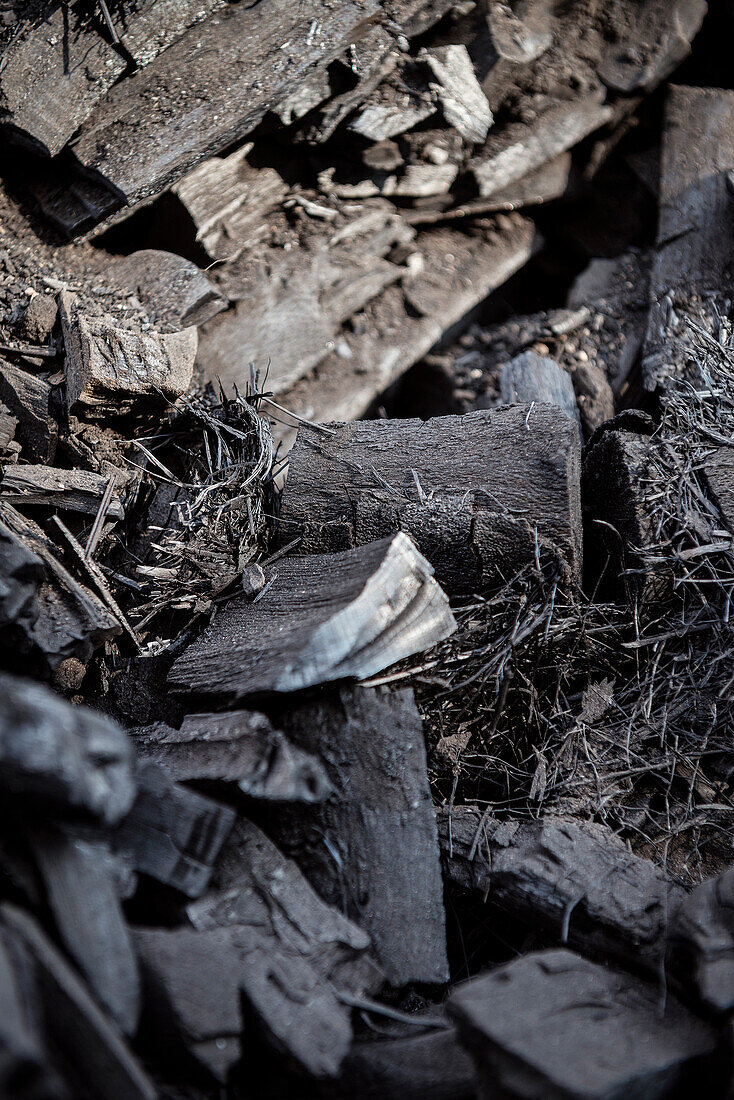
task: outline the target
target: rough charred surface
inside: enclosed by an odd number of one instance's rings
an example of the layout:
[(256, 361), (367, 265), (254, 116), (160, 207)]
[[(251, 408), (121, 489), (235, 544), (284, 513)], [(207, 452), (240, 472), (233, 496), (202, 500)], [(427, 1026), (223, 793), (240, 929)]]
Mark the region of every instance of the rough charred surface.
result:
[(35, 827), (30, 834), (31, 848), (45, 888), (47, 900), (60, 940), (86, 980), (93, 995), (126, 1035), (136, 1031), (140, 1007), (140, 992), (137, 965), (126, 924), (122, 914), (114, 860), (105, 842), (92, 838), (86, 838), (56, 829)]
[[(584, 456), (582, 476), (582, 496), (587, 518), (592, 525), (589, 533), (606, 558), (610, 575), (619, 576), (623, 570), (640, 569), (643, 563), (642, 553), (654, 544), (656, 535), (650, 506), (646, 496), (645, 483), (655, 456), (655, 444), (633, 431), (615, 430), (613, 420), (608, 430), (602, 429), (590, 441)], [(662, 582), (660, 577), (646, 583), (644, 577), (627, 576), (624, 581), (628, 589), (641, 590), (645, 587), (651, 594)]]
[(0, 400), (16, 420), (15, 438), (21, 446), (21, 456), (28, 461), (49, 463), (54, 460), (58, 436), (58, 425), (51, 412), (52, 389), (45, 381), (4, 361), (0, 361)]
[(381, 689), (354, 688), (341, 690), (289, 710), (281, 716), (285, 730), (301, 746), (322, 759), (335, 793), (316, 810), (305, 814), (293, 811), (273, 823), (319, 893), (366, 929), (372, 938), (377, 959), (391, 985), (400, 986), (412, 981), (442, 982), (447, 979), (444, 914), (436, 832), (428, 783), (421, 721), (409, 690), (391, 694)]
[[(268, 0), (253, 7), (229, 6), (200, 26), (191, 29), (163, 54), (158, 63), (119, 83), (93, 113), (74, 144), (74, 156), (81, 169), (96, 174), (109, 188), (116, 205), (129, 204), (162, 191), (195, 164), (245, 136), (314, 69), (324, 68), (373, 22), (380, 9), (373, 0), (332, 5), (323, 0), (311, 0), (295, 6), (276, 0)], [(215, 58), (213, 64), (198, 64), (199, 56)], [(181, 70), (188, 73), (189, 80), (181, 82)], [(202, 100), (208, 105), (205, 113), (201, 110)], [(309, 30), (316, 23), (320, 33)]]
[(0, 483), (0, 499), (16, 504), (49, 505), (63, 511), (68, 511), (97, 516), (110, 476), (113, 482), (113, 494), (107, 506), (106, 514), (112, 518), (123, 519), (125, 514), (124, 505), (124, 488), (131, 478), (123, 471), (107, 476), (80, 469), (67, 470), (32, 464), (17, 465), (13, 464), (3, 467)]
[(407, 536), (401, 534), (353, 551), (282, 560), (268, 570), (266, 584), (256, 602), (234, 599), (174, 664), (168, 679), (174, 688), (200, 694), (239, 698), (250, 695), (289, 692), (330, 681), (349, 678), (363, 679), (410, 655), (429, 648), (452, 633), (456, 626), (445, 594), (433, 578), (433, 570)]
[[(500, 1094), (511, 1098), (552, 1097), (556, 1100), (584, 1098), (610, 1100), (619, 1096), (660, 1097), (702, 1086), (702, 1078), (716, 1046), (716, 1033), (668, 996), (661, 1015), (659, 989), (635, 978), (603, 968), (562, 949), (529, 954), (457, 988), (447, 1006), (476, 1064), (482, 1098)], [(579, 1050), (593, 1052), (593, 1057), (578, 1057)]]
[(114, 824), (129, 810), (135, 796), (132, 749), (123, 731), (111, 720), (90, 709), (72, 706), (49, 689), (30, 681), (2, 674), (0, 678), (4, 706), (0, 710), (0, 782), (7, 796), (19, 795), (28, 809), (35, 802), (49, 813), (63, 817), (86, 816), (106, 824)]
[(734, 169), (734, 94), (731, 90), (673, 87), (668, 94), (661, 157), (658, 249), (651, 277), (651, 305), (642, 367), (645, 384), (650, 390), (664, 383), (667, 377), (685, 377), (692, 334), (685, 317), (695, 307), (699, 318), (705, 314), (704, 327), (714, 332), (720, 311), (732, 294), (731, 256), (734, 249), (734, 199), (727, 174)]
[(113, 847), (127, 858), (134, 869), (178, 891), (189, 898), (199, 897), (205, 890), (211, 877), (213, 865), (235, 821), (235, 811), (213, 800), (174, 783), (164, 768), (151, 762), (142, 762), (137, 769), (138, 794), (132, 808), (113, 836)]
[(134, 1056), (128, 1050), (115, 1027), (97, 1005), (71, 967), (30, 916), (6, 902), (0, 908), (0, 936), (11, 960), (24, 1005), (24, 1012), (41, 1034), (43, 1043), (62, 1067), (70, 1090), (55, 1095), (90, 1095), (106, 1100), (155, 1100), (157, 1091)]
[(36, 591), (38, 614), (32, 621), (26, 620), (28, 626), (25, 641), (46, 670), (54, 671), (65, 658), (73, 656), (87, 662), (99, 645), (122, 631), (118, 620), (96, 594), (75, 579), (60, 559), (59, 548), (34, 521), (18, 512), (12, 505), (0, 499), (0, 523), (17, 544), (21, 545), (43, 564), (45, 578)]
[[(63, 5), (47, 13), (42, 20), (32, 19), (6, 50), (0, 86), (0, 121), (11, 128), (15, 135), (51, 157), (58, 154), (106, 93), (127, 70), (127, 59), (80, 10)], [(190, 26), (225, 5), (225, 0), (148, 0), (139, 6), (127, 3), (112, 6), (113, 23), (127, 54), (140, 68), (152, 61)]]
[(19, 958), (13, 958), (11, 946), (0, 930), (0, 1004), (2, 1011), (0, 1018), (0, 1089), (3, 1095), (19, 1100), (56, 1100), (64, 1095), (64, 1086), (52, 1069), (44, 1064), (46, 1057), (37, 1023), (32, 1017), (24, 1000), (27, 993), (27, 975)]
[(176, 333), (140, 332), (120, 327), (111, 316), (102, 315), (95, 317), (86, 315), (72, 295), (62, 292), (59, 298), (66, 351), (65, 375), (69, 409), (78, 404), (118, 415), (130, 410), (136, 399), (174, 399), (186, 393), (191, 382), (198, 341), (196, 328), (191, 327)]
[(325, 770), (315, 757), (294, 745), (278, 730), (273, 728), (266, 716), (257, 712), (241, 710), (221, 713), (187, 715), (178, 730), (160, 722), (131, 732), (140, 757), (163, 765), (176, 781), (209, 780), (233, 783), (249, 797), (265, 801), (314, 803), (322, 801), (331, 789)]
[(531, 928), (541, 927), (546, 934), (599, 957), (613, 956), (631, 967), (641, 966), (656, 972), (665, 955), (667, 930), (685, 896), (682, 890), (671, 883), (653, 863), (631, 853), (617, 836), (601, 825), (551, 817), (535, 822), (500, 822), (472, 807), (458, 807), (451, 812), (439, 811), (438, 820), (445, 876), (450, 883), (475, 893)]
[(417, 420), (370, 421), (346, 425), (329, 424), (326, 434), (310, 427), (301, 427), (290, 461), (289, 477), (282, 504), (279, 539), (284, 543), (301, 536), (300, 552), (312, 553), (333, 546), (356, 546), (400, 528), (409, 533), (436, 568), (438, 578), (451, 594), (470, 591), (500, 575), (510, 576), (534, 554), (532, 529), (558, 546), (572, 573), (579, 574), (581, 552), (579, 480), (580, 444), (577, 425), (557, 408), (522, 406), (471, 413), (464, 417), (443, 417), (424, 422)]
[(689, 984), (690, 991), (705, 1009), (718, 1015), (729, 1014), (734, 1008), (734, 871), (728, 870), (696, 887), (680, 907), (670, 932), (669, 941), (670, 950), (669, 961), (677, 975), (683, 977)]
[[(368, 954), (369, 937), (319, 898), (295, 866), (253, 825), (242, 820), (228, 843), (218, 889), (187, 909), (196, 930), (137, 931), (136, 942), (156, 1008), (192, 1055), (223, 1080), (230, 1065), (238, 1059), (242, 1024), (239, 1012), (240, 993), (270, 1043), (302, 1071), (318, 1078), (335, 1076), (351, 1043), (350, 1009), (339, 999), (342, 992), (354, 997), (379, 985), (380, 977)], [(214, 996), (221, 982), (221, 995)]]
[(2, 645), (21, 653), (29, 649), (32, 630), (40, 611), (36, 591), (44, 579), (44, 568), (41, 559), (29, 550), (25, 543), (15, 535), (11, 529), (0, 523), (0, 627), (3, 633)]

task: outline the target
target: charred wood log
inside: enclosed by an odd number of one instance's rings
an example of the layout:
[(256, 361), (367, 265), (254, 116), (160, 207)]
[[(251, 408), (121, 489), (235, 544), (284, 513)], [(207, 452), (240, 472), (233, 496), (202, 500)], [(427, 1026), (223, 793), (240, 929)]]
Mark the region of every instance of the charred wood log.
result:
[(52, 388), (48, 383), (8, 363), (0, 361), (0, 400), (17, 422), (14, 435), (21, 447), (21, 456), (31, 462), (52, 462), (55, 456), (58, 434), (58, 425), (52, 413)]
[(451, 594), (466, 592), (515, 572), (534, 554), (534, 532), (557, 545), (572, 574), (579, 574), (581, 550), (579, 480), (580, 443), (577, 425), (559, 409), (545, 405), (480, 411), (461, 417), (443, 417), (424, 422), (379, 420), (346, 425), (331, 424), (326, 431), (302, 426), (290, 458), (289, 477), (282, 504), (279, 536), (284, 544), (300, 536), (299, 552), (312, 553), (329, 547), (355, 546), (400, 528), (408, 532), (431, 560), (441, 582)]
[(400, 534), (350, 552), (285, 559), (266, 571), (267, 581), (256, 601), (233, 600), (173, 665), (167, 681), (176, 689), (198, 694), (232, 698), (293, 691), (339, 679), (363, 679), (412, 654), (425, 650), (452, 633), (456, 626), (445, 595), (432, 576), (433, 570), (406, 535)]

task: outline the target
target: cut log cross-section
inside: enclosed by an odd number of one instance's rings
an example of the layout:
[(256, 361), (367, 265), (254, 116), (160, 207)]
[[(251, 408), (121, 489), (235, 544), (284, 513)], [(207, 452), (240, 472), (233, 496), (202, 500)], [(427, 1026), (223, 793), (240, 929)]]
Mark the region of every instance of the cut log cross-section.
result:
[(438, 578), (450, 594), (464, 593), (501, 576), (512, 575), (535, 554), (535, 533), (557, 545), (573, 574), (579, 574), (581, 554), (579, 482), (580, 444), (578, 425), (556, 406), (515, 406), (429, 420), (380, 420), (328, 426), (328, 434), (303, 426), (291, 455), (289, 474), (280, 517), (280, 538), (285, 544), (300, 536), (300, 552), (309, 553), (358, 545), (401, 528), (410, 534), (435, 567)]

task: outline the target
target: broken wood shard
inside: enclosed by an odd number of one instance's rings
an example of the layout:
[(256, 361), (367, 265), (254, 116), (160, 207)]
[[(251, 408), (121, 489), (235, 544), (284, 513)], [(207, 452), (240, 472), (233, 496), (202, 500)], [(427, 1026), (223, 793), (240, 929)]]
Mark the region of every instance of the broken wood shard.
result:
[(493, 117), (486, 97), (476, 76), (469, 52), (464, 45), (449, 45), (420, 50), (418, 59), (424, 61), (436, 82), (435, 89), (445, 119), (466, 141), (476, 143), (484, 141), (493, 121)]
[(236, 812), (213, 800), (174, 783), (164, 768), (151, 762), (142, 761), (137, 769), (138, 792), (132, 808), (113, 836), (113, 847), (129, 859), (134, 869), (176, 890), (190, 898), (196, 898), (204, 892), (211, 877), (213, 864), (234, 822)]
[(436, 828), (428, 782), (422, 724), (410, 690), (390, 693), (385, 690), (359, 687), (337, 691), (283, 712), (279, 717), (292, 740), (322, 760), (335, 792), (315, 811), (285, 810), (276, 826), (284, 843), (293, 842), (293, 853), (321, 896), (363, 926), (371, 937), (377, 960), (391, 985), (401, 986), (410, 982), (444, 982), (447, 978), (445, 922)]
[(267, 801), (316, 803), (322, 801), (332, 788), (322, 765), (317, 758), (294, 745), (260, 713), (242, 710), (222, 713), (187, 715), (178, 730), (160, 723), (132, 731), (140, 757), (162, 764), (176, 781), (202, 779), (236, 783), (240, 790), (250, 797)]
[(73, 408), (78, 403), (118, 414), (128, 411), (137, 399), (159, 395), (163, 398), (175, 399), (186, 393), (191, 382), (198, 341), (196, 328), (192, 327), (175, 333), (137, 332), (120, 327), (108, 316), (93, 317), (85, 316), (70, 294), (61, 292), (60, 304), (66, 351), (66, 383), (69, 407)]
[(445, 594), (433, 578), (433, 569), (403, 533), (348, 552), (282, 560), (266, 571), (267, 584), (256, 603), (233, 599), (200, 638), (193, 642), (171, 669), (168, 683), (178, 690), (237, 698), (255, 694), (289, 692), (338, 679), (364, 679), (406, 657), (429, 648), (452, 633), (456, 625)]
[(461, 417), (448, 416), (429, 420), (374, 420), (345, 425), (330, 424), (325, 432), (302, 425), (290, 458), (289, 475), (281, 509), (279, 537), (284, 544), (300, 536), (299, 553), (315, 553), (330, 547), (357, 546), (400, 528), (408, 533), (430, 560), (442, 585), (452, 594), (475, 590), (499, 575), (510, 576), (534, 554), (531, 526), (560, 549), (574, 575), (580, 570), (581, 544), (579, 475), (580, 445), (578, 425), (556, 407), (540, 405), (481, 410)]
[(97, 711), (74, 706), (46, 687), (2, 673), (0, 683), (4, 704), (0, 712), (0, 783), (5, 793), (31, 805), (37, 801), (50, 816), (71, 817), (86, 816), (108, 825), (117, 823), (130, 808), (135, 796), (132, 749), (122, 729)]
[(0, 400), (12, 416), (16, 418), (15, 437), (21, 446), (21, 456), (32, 462), (52, 462), (55, 456), (58, 434), (58, 425), (52, 413), (52, 388), (43, 380), (0, 359)]
[[(531, 953), (457, 987), (447, 1005), (476, 1064), (481, 1095), (489, 1097), (501, 1088), (503, 1095), (520, 1100), (549, 1095), (560, 1100), (609, 1100), (623, 1096), (664, 1096), (676, 1088), (694, 1090), (716, 1046), (716, 1032), (668, 996), (661, 1015), (658, 989), (626, 974), (614, 972), (561, 949)], [(578, 1051), (594, 1051), (594, 1057), (578, 1057)]]
[(146, 309), (155, 325), (178, 330), (201, 325), (226, 308), (226, 301), (207, 277), (195, 264), (173, 253), (155, 249), (144, 249), (117, 259), (112, 266), (111, 274), (115, 281), (132, 292)]
[(683, 891), (669, 882), (653, 863), (632, 854), (614, 833), (600, 825), (553, 817), (534, 822), (501, 822), (472, 807), (456, 807), (451, 813), (439, 811), (438, 819), (445, 873), (449, 881), (482, 897), (531, 928), (542, 927), (545, 933), (599, 957), (610, 955), (632, 966), (642, 965), (655, 973), (665, 955), (667, 928), (685, 895)]

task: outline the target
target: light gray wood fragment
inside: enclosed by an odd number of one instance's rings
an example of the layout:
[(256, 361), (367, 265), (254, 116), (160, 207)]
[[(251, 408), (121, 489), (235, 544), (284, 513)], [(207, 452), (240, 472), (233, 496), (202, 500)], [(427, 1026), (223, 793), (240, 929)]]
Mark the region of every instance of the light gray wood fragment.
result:
[(466, 141), (476, 143), (484, 141), (494, 119), (486, 97), (476, 77), (473, 65), (466, 46), (460, 45), (449, 45), (422, 49), (418, 55), (418, 61), (424, 61), (430, 70), (436, 83), (435, 88), (444, 117), (448, 123), (456, 129)]
[(145, 249), (117, 258), (111, 266), (110, 275), (115, 281), (135, 295), (149, 314), (154, 325), (176, 330), (201, 325), (226, 308), (226, 301), (207, 277), (195, 264), (171, 252), (155, 249)]
[(283, 560), (266, 571), (272, 582), (257, 603), (233, 600), (173, 665), (168, 682), (177, 689), (236, 698), (263, 693), (289, 692), (338, 679), (369, 677), (401, 659), (431, 647), (452, 633), (456, 626), (445, 595), (432, 576), (433, 569), (403, 533), (352, 552)]
[(2, 479), (0, 483), (0, 498), (18, 504), (46, 505), (69, 511), (96, 516), (110, 476), (115, 484), (106, 515), (119, 521), (125, 517), (124, 492), (131, 476), (123, 471), (110, 475), (103, 475), (79, 469), (70, 470), (58, 469), (49, 466), (8, 464), (2, 468)]

